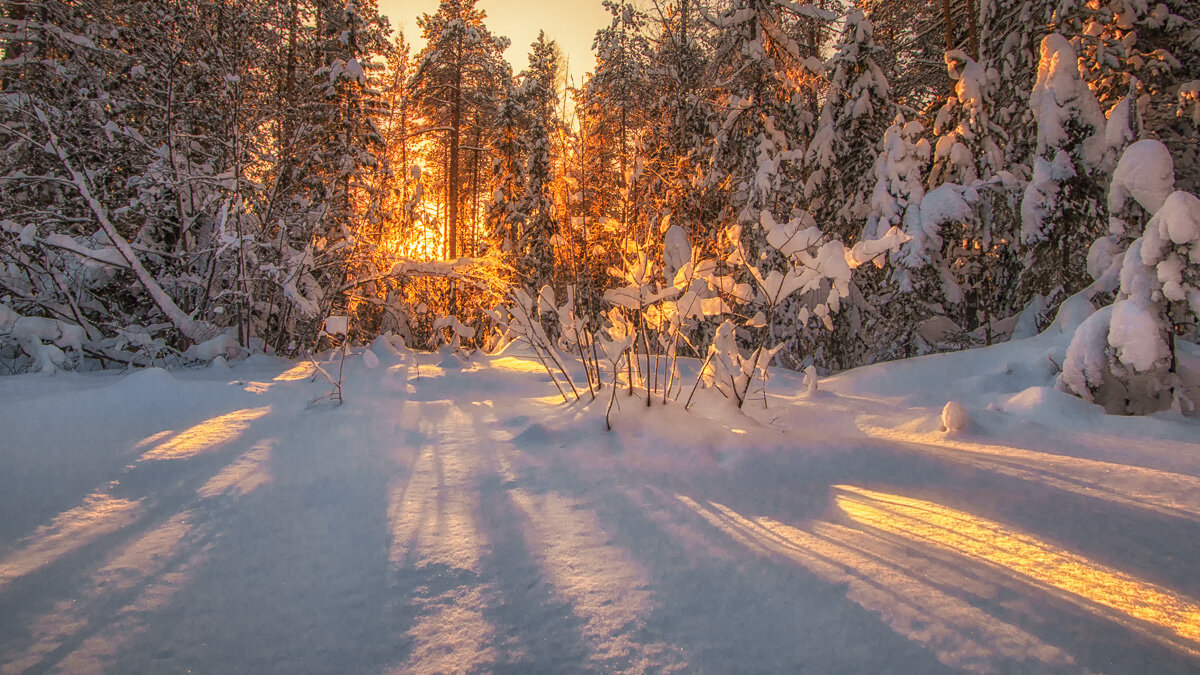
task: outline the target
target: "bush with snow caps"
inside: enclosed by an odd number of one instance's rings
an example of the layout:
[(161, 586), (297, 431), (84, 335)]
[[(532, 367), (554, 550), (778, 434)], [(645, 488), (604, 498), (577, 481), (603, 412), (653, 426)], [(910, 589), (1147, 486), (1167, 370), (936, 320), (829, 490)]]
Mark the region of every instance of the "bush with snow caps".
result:
[[(1116, 212), (1124, 208), (1126, 199), (1131, 196), (1148, 213), (1153, 214), (1140, 236), (1133, 238), (1126, 251), (1110, 250), (1120, 238), (1112, 236), (1105, 245), (1108, 262), (1092, 270), (1099, 286), (1115, 276), (1119, 282), (1116, 302), (1082, 323), (1068, 348), (1059, 384), (1066, 391), (1104, 406), (1109, 413), (1142, 414), (1157, 412), (1177, 403), (1186, 412), (1194, 409), (1193, 403), (1184, 400), (1175, 371), (1175, 326), (1196, 324), (1200, 316), (1200, 199), (1186, 191), (1173, 191), (1174, 178), (1168, 152), (1158, 141), (1146, 140), (1130, 145), (1118, 164), (1110, 191), (1110, 207)], [(1137, 234), (1123, 231), (1125, 240)], [(1127, 226), (1121, 221), (1113, 229)]]

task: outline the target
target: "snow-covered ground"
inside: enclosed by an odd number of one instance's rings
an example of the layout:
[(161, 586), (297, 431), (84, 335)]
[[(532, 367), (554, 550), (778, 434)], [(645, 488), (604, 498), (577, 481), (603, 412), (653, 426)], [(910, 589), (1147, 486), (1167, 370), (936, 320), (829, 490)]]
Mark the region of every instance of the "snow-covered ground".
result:
[[(605, 671), (929, 673), (943, 670), (1196, 673), (1200, 658), (1200, 424), (1170, 412), (1147, 418), (1115, 418), (1052, 387), (1068, 338), (1053, 329), (1040, 336), (991, 348), (865, 368), (824, 380), (809, 394), (799, 374), (779, 372), (744, 416), (707, 391), (691, 411), (620, 395), (612, 433), (604, 432), (604, 400), (565, 406), (537, 362), (516, 351), (461, 362), (449, 355), (413, 353), (382, 340), (346, 359), (345, 405), (310, 404), (330, 388), (305, 365), (254, 357), (231, 368), (0, 377), (0, 672), (542, 672)], [(952, 399), (963, 407), (947, 419), (962, 430), (942, 431), (943, 406)]]

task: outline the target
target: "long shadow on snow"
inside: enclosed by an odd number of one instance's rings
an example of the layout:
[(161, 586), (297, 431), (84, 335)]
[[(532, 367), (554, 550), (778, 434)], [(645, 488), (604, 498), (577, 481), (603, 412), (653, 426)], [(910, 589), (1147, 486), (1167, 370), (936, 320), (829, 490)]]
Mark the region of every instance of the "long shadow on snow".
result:
[[(213, 539), (210, 532), (196, 532), (177, 550), (171, 551), (169, 557), (155, 556), (160, 569), (133, 582), (114, 586), (89, 586), (99, 560), (102, 565), (109, 554), (165, 525), (173, 514), (171, 508), (161, 505), (148, 511), (146, 516), (134, 524), (93, 543), (68, 557), (58, 565), (31, 575), (0, 606), (0, 615), (9, 618), (0, 625), (0, 634), (11, 638), (0, 641), (0, 663), (9, 664), (10, 660), (30, 656), (30, 650), (42, 652), (26, 662), (26, 673), (48, 672), (91, 639), (123, 634), (130, 617), (129, 610), (152, 590), (162, 585), (168, 575), (180, 572), (187, 563), (196, 559)], [(36, 621), (53, 617), (49, 635), (41, 636), (30, 633)], [(43, 648), (38, 637), (49, 639), (54, 645)], [(65, 593), (72, 596), (68, 602), (55, 602)], [(20, 623), (20, 627), (10, 631), (14, 623)]]
[[(844, 592), (793, 566), (757, 557), (746, 563), (744, 551), (714, 535), (708, 538), (733, 555), (722, 557), (691, 556), (674, 533), (650, 518), (644, 504), (635, 504), (622, 493), (624, 486), (658, 485), (660, 493), (696, 492), (698, 483), (729, 498), (752, 499), (760, 504), (785, 505), (789, 513), (812, 515), (827, 508), (829, 484), (844, 472), (806, 472), (792, 465), (786, 473), (763, 457), (740, 467), (736, 476), (723, 469), (696, 471), (681, 476), (667, 472), (609, 471), (582, 476), (573, 447), (559, 449), (566, 437), (544, 438), (549, 432), (538, 423), (518, 432), (525, 459), (537, 462), (520, 468), (522, 487), (536, 493), (555, 492), (587, 502), (617, 546), (629, 551), (650, 574), (655, 603), (636, 639), (644, 644), (662, 642), (680, 647), (689, 655), (689, 672), (910, 672), (914, 667), (923, 672), (943, 672), (946, 668), (921, 649), (887, 629), (873, 615), (845, 598)], [(605, 448), (589, 442), (584, 452), (623, 453), (618, 436), (606, 436)], [(780, 482), (804, 476), (810, 488), (774, 489)], [(758, 479), (765, 489), (747, 495), (743, 487)], [(672, 510), (678, 506), (661, 499), (650, 511)], [(867, 628), (850, 633), (842, 628), (848, 624)], [(796, 593), (776, 594), (779, 587), (794, 588)], [(866, 455), (857, 459), (869, 467)], [(882, 477), (888, 468), (876, 467)]]
[(663, 641), (680, 647), (689, 655), (688, 672), (817, 672), (826, 673), (951, 672), (928, 653), (887, 629), (870, 613), (847, 599), (843, 591), (792, 565), (751, 556), (718, 533), (701, 535), (713, 549), (701, 554), (681, 542), (680, 532), (646, 516), (676, 509), (661, 492), (655, 504), (637, 503), (611, 484), (584, 489), (578, 496), (587, 500), (617, 545), (629, 551), (649, 573), (656, 607), (647, 616), (642, 638), (648, 642)]
[[(253, 444), (254, 436), (220, 449), (186, 459), (140, 463), (127, 468), (119, 476), (120, 480), (102, 492), (109, 497), (139, 502), (140, 514), (130, 523), (66, 553), (30, 572), (13, 580), (0, 591), (0, 654), (10, 654), (20, 643), (31, 639), (30, 626), (33, 619), (51, 612), (55, 602), (80, 595), (86, 588), (88, 574), (97, 570), (114, 552), (162, 525), (173, 516), (197, 504), (196, 491), (238, 455)], [(143, 584), (95, 604), (97, 611), (104, 615), (107, 609), (118, 610), (123, 602), (145, 588)], [(69, 643), (76, 645), (101, 627), (90, 629)], [(47, 660), (54, 662), (53, 654)]]
[(487, 454), (493, 465), (486, 468), (478, 479), (480, 501), (476, 515), (484, 537), (490, 544), (490, 549), (481, 564), (502, 595), (499, 602), (487, 608), (484, 614), (494, 627), (497, 661), (491, 668), (493, 672), (504, 673), (552, 672), (561, 673), (594, 669), (596, 665), (588, 663), (588, 649), (582, 640), (583, 619), (574, 613), (570, 604), (556, 598), (554, 587), (546, 579), (532, 552), (523, 525), (527, 518), (512, 501), (509, 491), (518, 485), (503, 479), (495, 465), (498, 442), (493, 439), (493, 430), (487, 419), (487, 411), (477, 406), (460, 404), (455, 406), (470, 422), (474, 436), (482, 446), (490, 450)]
[[(823, 472), (816, 466), (788, 473), (786, 458), (769, 457), (750, 475), (794, 477), (804, 497), (785, 507), (778, 494), (735, 495), (726, 490), (716, 501), (725, 500), (739, 512), (799, 525), (820, 513), (804, 519), (795, 507), (797, 501), (821, 501), (821, 484), (847, 484), (927, 501), (1026, 532), (1102, 565), (1132, 572), (1141, 580), (1158, 583), (1196, 598), (1197, 581), (1191, 573), (1200, 535), (1193, 521), (1156, 514), (1105, 499), (1088, 497), (984, 470), (943, 464), (933, 459), (881, 447), (863, 449), (871, 458), (872, 472)], [(1117, 623), (1129, 617), (1088, 600), (1073, 599), (1032, 580), (999, 573), (988, 565), (919, 541), (920, 537), (900, 537), (854, 521), (838, 509), (827, 507), (827, 518), (889, 541), (895, 546), (947, 564), (958, 574), (999, 585), (997, 597), (979, 597), (938, 578), (922, 579), (932, 587), (980, 609), (999, 620), (1021, 628), (1070, 652), (1080, 667), (1132, 673), (1150, 668), (1159, 672), (1195, 672), (1196, 659)], [(896, 565), (896, 561), (875, 555), (879, 564)]]
[(492, 671), (502, 673), (554, 672), (562, 673), (588, 670), (588, 651), (580, 636), (585, 622), (573, 613), (571, 605), (556, 598), (553, 586), (547, 581), (533, 556), (521, 524), (525, 518), (513, 504), (507, 493), (514, 485), (493, 474), (481, 480), (479, 522), (491, 545), (491, 552), (484, 561), (485, 569), (495, 570), (494, 580), (501, 594), (500, 601), (486, 610), (485, 615), (496, 629), (495, 647), (499, 657)]
[[(396, 641), (407, 630), (391, 591), (388, 564), (389, 530), (386, 517), (388, 466), (376, 448), (361, 447), (348, 437), (344, 443), (310, 443), (307, 438), (328, 436), (323, 415), (353, 414), (345, 409), (306, 415), (274, 448), (269, 466), (272, 481), (245, 497), (223, 526), (203, 568), (171, 607), (159, 613), (142, 644), (170, 645), (176, 666), (211, 672), (365, 672), (397, 664)], [(162, 664), (148, 665), (145, 654), (129, 653), (118, 665), (121, 673), (163, 669)]]
[[(721, 502), (748, 516), (761, 515), (787, 523), (802, 524), (824, 516), (846, 521), (830, 507), (830, 486), (847, 483), (943, 503), (948, 497), (963, 510), (1010, 523), (1027, 531), (1047, 534), (1067, 546), (1111, 564), (1135, 570), (1146, 566), (1145, 548), (1174, 542), (1181, 524), (1101, 499), (1091, 499), (979, 470), (945, 464), (884, 447), (847, 447), (832, 455), (772, 454), (752, 458), (730, 470), (699, 472), (686, 475), (627, 473), (618, 482), (641, 487), (648, 483), (660, 490), (659, 506), (672, 507), (670, 495), (679, 494)], [(676, 580), (655, 585), (664, 602), (663, 616), (704, 616), (707, 611), (726, 614), (755, 596), (754, 585), (745, 575), (794, 575), (801, 599), (824, 598), (813, 606), (816, 614), (866, 612), (840, 596), (842, 592), (788, 564), (768, 562), (749, 570), (681, 558), (673, 544), (660, 545), (648, 553), (642, 549), (646, 542), (671, 542), (671, 533), (645, 518), (644, 505), (595, 498), (612, 492), (615, 480), (583, 480), (564, 457), (552, 462), (553, 484), (573, 489), (611, 523), (624, 545), (642, 558), (660, 581), (671, 575)], [(1194, 660), (1031, 584), (1009, 581), (998, 598), (980, 598), (936, 580), (925, 580), (933, 587), (1056, 644), (1065, 645), (1082, 667), (1139, 671), (1152, 665), (1164, 672), (1187, 672), (1195, 668)], [(1164, 575), (1153, 578), (1189, 592), (1195, 582), (1186, 575), (1188, 552), (1151, 566)], [(886, 670), (906, 661), (888, 659), (875, 664), (876, 655), (899, 654), (884, 638), (869, 640), (871, 654), (860, 653), (852, 669)], [(726, 623), (707, 628), (700, 654), (710, 654), (713, 645), (730, 640)], [(969, 576), (992, 577), (992, 571), (974, 561), (956, 560), (958, 571)], [(681, 593), (674, 597), (665, 588), (743, 588), (738, 593)], [(806, 626), (807, 614), (777, 616), (769, 625)], [(839, 643), (838, 635), (828, 635), (808, 645), (818, 651)], [(731, 644), (727, 663), (744, 668), (739, 647)], [(893, 639), (914, 648), (873, 619), (852, 625), (876, 625)], [(795, 653), (791, 666), (805, 669), (807, 649)], [(677, 644), (698, 649), (687, 642), (689, 634), (672, 636)], [(847, 663), (847, 646), (834, 651), (840, 663)], [(899, 543), (916, 551), (923, 547), (907, 539)], [(757, 625), (750, 617), (731, 625)], [(1013, 667), (1027, 668), (1029, 663), (1007, 661)], [(1005, 499), (1012, 494), (1028, 495), (1022, 500)], [(670, 609), (672, 601), (684, 608), (681, 613)], [(838, 623), (819, 621), (817, 636), (823, 626)], [(773, 662), (766, 669), (783, 666), (785, 662)], [(814, 634), (810, 627), (800, 634)]]

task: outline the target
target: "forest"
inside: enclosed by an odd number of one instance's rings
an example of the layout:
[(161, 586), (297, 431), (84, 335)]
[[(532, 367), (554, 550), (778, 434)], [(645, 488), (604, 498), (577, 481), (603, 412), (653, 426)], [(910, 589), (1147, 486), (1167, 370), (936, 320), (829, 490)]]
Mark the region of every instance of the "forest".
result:
[[(788, 0), (603, 0), (612, 22), (594, 36), (595, 67), (580, 83), (569, 80), (556, 43), (544, 35), (529, 46), (527, 63), (506, 63), (507, 38), (493, 33), (475, 0), (443, 0), (435, 13), (415, 17), (426, 44), (414, 51), (371, 0), (3, 0), (0, 33), (0, 373), (188, 364), (263, 352), (292, 359), (392, 332), (414, 348), (488, 349), (515, 339), (529, 343), (565, 399), (639, 387), (647, 400), (686, 400), (696, 387), (714, 387), (741, 407), (772, 365), (823, 375), (872, 363), (987, 345), (1037, 334), (1077, 297), (1094, 307), (1057, 364), (1060, 388), (1118, 414), (1194, 408), (1182, 396), (1176, 365), (1177, 343), (1200, 340), (1200, 6), (1192, 0), (822, 0), (810, 5)], [(680, 357), (704, 363), (694, 384), (679, 377)]]

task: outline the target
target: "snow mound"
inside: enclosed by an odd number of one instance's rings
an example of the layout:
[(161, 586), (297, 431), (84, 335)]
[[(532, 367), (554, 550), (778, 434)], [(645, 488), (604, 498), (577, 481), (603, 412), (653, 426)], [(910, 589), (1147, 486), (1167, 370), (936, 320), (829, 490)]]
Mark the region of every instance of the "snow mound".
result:
[(362, 355), (363, 364), (368, 369), (373, 369), (378, 368), (380, 364), (380, 360), (379, 358), (372, 349), (365, 349)]
[(970, 423), (970, 417), (966, 410), (961, 404), (952, 400), (947, 402), (942, 411), (941, 416), (942, 425), (946, 432), (955, 432), (964, 430)]
[(156, 367), (152, 367), (132, 371), (125, 377), (122, 384), (127, 387), (147, 388), (160, 387), (170, 387), (176, 382), (176, 378), (168, 371), (162, 368)]
[(1062, 427), (1065, 420), (1094, 417), (1101, 413), (1099, 407), (1047, 386), (1034, 386), (1007, 398), (999, 407), (1000, 411), (1010, 414), (1018, 414), (1022, 417), (1035, 419), (1049, 426), (1057, 428)]

